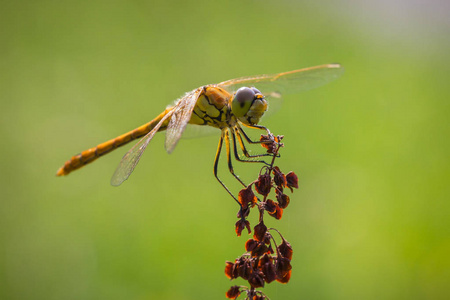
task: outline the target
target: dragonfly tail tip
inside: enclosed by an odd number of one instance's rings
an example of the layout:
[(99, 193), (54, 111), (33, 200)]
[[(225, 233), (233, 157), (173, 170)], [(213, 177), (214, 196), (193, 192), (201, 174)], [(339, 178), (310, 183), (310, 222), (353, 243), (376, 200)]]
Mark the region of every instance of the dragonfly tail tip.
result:
[(63, 176), (67, 174), (62, 166), (61, 168), (59, 168), (56, 174), (56, 176)]

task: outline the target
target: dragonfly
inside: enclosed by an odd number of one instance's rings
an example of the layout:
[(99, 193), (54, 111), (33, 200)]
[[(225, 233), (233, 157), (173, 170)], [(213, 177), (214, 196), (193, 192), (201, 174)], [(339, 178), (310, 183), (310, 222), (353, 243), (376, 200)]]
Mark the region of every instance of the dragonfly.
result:
[[(214, 84), (202, 86), (187, 93), (176, 101), (151, 121), (131, 131), (79, 153), (67, 161), (57, 172), (57, 176), (64, 176), (94, 161), (100, 157), (136, 139), (141, 138), (123, 157), (113, 175), (111, 181), (112, 186), (118, 186), (128, 179), (138, 163), (143, 153), (156, 133), (160, 131), (166, 131), (165, 144), (166, 151), (170, 153), (174, 150), (188, 124), (213, 127), (219, 129), (221, 133), (214, 161), (214, 176), (232, 197), (236, 199), (218, 176), (218, 167), (219, 159), (224, 143), (226, 149), (229, 172), (242, 184), (246, 186), (234, 171), (232, 161), (232, 152), (236, 161), (251, 162), (265, 162), (254, 158), (272, 154), (250, 155), (244, 143), (253, 144), (261, 143), (261, 141), (254, 141), (245, 133), (244, 128), (250, 128), (263, 130), (270, 134), (267, 128), (258, 124), (268, 109), (268, 103), (279, 100), (282, 96), (307, 90), (323, 85), (341, 76), (344, 69), (338, 64), (326, 64), (317, 66), (269, 75), (262, 75), (233, 79)], [(238, 154), (238, 146), (242, 152), (243, 156)]]

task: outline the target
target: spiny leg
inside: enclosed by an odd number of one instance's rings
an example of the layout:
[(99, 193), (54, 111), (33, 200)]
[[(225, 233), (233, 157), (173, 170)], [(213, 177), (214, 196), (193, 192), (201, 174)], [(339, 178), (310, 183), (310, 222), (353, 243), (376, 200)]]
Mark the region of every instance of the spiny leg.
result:
[[(248, 143), (253, 144), (263, 144), (267, 142), (263, 141), (254, 141), (250, 139), (250, 138), (245, 132), (239, 124), (236, 124), (236, 130), (239, 134), (238, 133), (238, 138), (241, 138), (240, 133), (241, 134), (242, 134)], [(261, 125), (247, 125), (242, 123), (245, 127), (256, 129), (265, 130), (269, 136), (273, 136), (269, 129)], [(250, 155), (248, 156), (246, 155), (248, 157), (273, 156), (271, 155), (273, 154), (266, 153), (268, 154), (253, 155), (255, 156)], [(246, 150), (244, 150), (245, 146), (243, 147), (242, 139), (240, 139), (241, 148), (245, 154)], [(280, 154), (277, 154), (277, 157), (280, 157)]]
[[(241, 133), (245, 134), (242, 129), (238, 127), (233, 127), (233, 132), (236, 136), (238, 140), (241, 149), (244, 155), (248, 158), (254, 158), (268, 156), (272, 156), (272, 154), (266, 153), (262, 154), (250, 155), (247, 149), (246, 148), (242, 138)], [(251, 162), (263, 162), (265, 161), (251, 160), (243, 160), (236, 157), (236, 159), (240, 161)], [(235, 153), (237, 153), (237, 148), (235, 139), (234, 138), (235, 146)], [(260, 144), (263, 142), (254, 142), (254, 144)], [(245, 137), (248, 138), (248, 136)]]
[(218, 174), (218, 164), (222, 147), (223, 143), (224, 136), (224, 132), (222, 131), (218, 146), (215, 158), (214, 165), (214, 175), (219, 182), (232, 197), (239, 205), (241, 205), (238, 200), (231, 192), (226, 186), (219, 178), (217, 172)]
[[(218, 176), (218, 165), (222, 147), (224, 138), (226, 144), (228, 167), (230, 172), (244, 187), (248, 187), (234, 172), (231, 156), (230, 139), (230, 128), (226, 128), (222, 130), (215, 158), (214, 165), (214, 174), (216, 178), (219, 182), (238, 204), (241, 205), (238, 200), (221, 180)], [(265, 143), (260, 141), (252, 141), (238, 125), (237, 126), (238, 130), (234, 131), (232, 128), (233, 142), (235, 156), (238, 161), (247, 162), (258, 162), (268, 164), (264, 161), (249, 161), (240, 159), (237, 152), (237, 146), (235, 137), (234, 132), (236, 132), (240, 141), (243, 147), (243, 151), (248, 153), (239, 134), (239, 132), (244, 134), (246, 140), (250, 143), (256, 144), (260, 144)], [(263, 129), (269, 134), (271, 134), (269, 130), (263, 126), (253, 126), (245, 125), (250, 128)], [(265, 155), (259, 155), (262, 156), (267, 156)]]
[(260, 125), (250, 125), (243, 123), (237, 124), (236, 125), (244, 136), (247, 141), (248, 142), (252, 144), (260, 144), (264, 142), (258, 141), (252, 141), (243, 130), (241, 126), (240, 128), (240, 125), (241, 124), (245, 126), (249, 128), (263, 130), (269, 135), (271, 135), (271, 133), (269, 129), (264, 126)]
[(235, 127), (230, 129), (233, 131), (231, 133), (233, 138), (233, 142), (234, 154), (236, 160), (242, 162), (250, 162), (263, 163), (267, 165), (269, 164), (264, 161), (265, 160), (248, 160), (240, 158), (238, 152), (237, 148), (236, 135), (241, 149), (244, 155), (248, 158), (254, 158), (266, 156), (271, 156), (271, 154), (267, 154), (251, 155), (248, 152), (243, 142), (239, 132), (237, 128)]
[[(228, 128), (226, 128), (223, 130), (225, 134), (225, 142), (226, 146), (227, 154), (228, 167), (231, 174), (245, 187), (247, 186), (234, 172), (231, 156), (230, 141), (230, 132)], [(234, 144), (235, 154), (236, 155), (237, 155), (235, 142)], [(233, 138), (234, 140), (234, 135), (232, 132)], [(236, 157), (237, 159), (239, 158), (237, 157)]]
[[(263, 163), (267, 165), (269, 165), (268, 163), (262, 160), (244, 160), (240, 159), (237, 151), (237, 147), (234, 128), (226, 128), (225, 130), (224, 128), (226, 140), (227, 154), (228, 164), (230, 172), (244, 187), (248, 187), (247, 186), (234, 172), (232, 164), (231, 156), (230, 141), (230, 137), (229, 135), (231, 134), (233, 138), (233, 142), (234, 154), (237, 161), (244, 162), (252, 162)], [(259, 202), (260, 200), (257, 196), (256, 198), (257, 198)], [(242, 210), (242, 205), (241, 208), (241, 213), (243, 213)]]

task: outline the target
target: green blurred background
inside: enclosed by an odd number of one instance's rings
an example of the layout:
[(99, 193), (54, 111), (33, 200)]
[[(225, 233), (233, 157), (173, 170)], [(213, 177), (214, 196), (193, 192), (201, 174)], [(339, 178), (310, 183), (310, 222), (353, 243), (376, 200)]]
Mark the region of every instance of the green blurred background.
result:
[[(285, 135), (285, 146), (278, 164), (283, 171), (294, 170), (300, 177), (300, 189), (294, 193), (281, 221), (267, 220), (269, 225), (278, 228), (294, 246), (293, 272), (290, 284), (271, 283), (264, 290), (273, 299), (448, 299), (450, 292), (449, 115), (450, 79), (450, 6), (448, 1), (266, 1), (2, 1), (0, 5), (1, 189), (0, 218), (0, 299), (222, 299), (231, 284), (223, 274), (224, 262), (242, 255), (246, 236), (238, 238), (234, 234), (237, 206), (215, 180), (211, 169), (219, 135), (181, 141), (172, 155), (166, 155), (161, 133), (151, 143), (134, 174), (119, 188), (110, 187), (109, 180), (128, 145), (64, 179), (55, 177), (56, 170), (72, 155), (148, 122), (183, 93), (204, 84), (214, 83), (236, 77), (279, 72), (337, 61), (347, 69), (343, 77), (325, 87), (285, 98), (281, 111), (264, 122), (274, 133)], [(257, 166), (237, 165), (237, 172), (247, 181), (255, 179)], [(221, 165), (222, 178), (237, 191), (225, 165)]]

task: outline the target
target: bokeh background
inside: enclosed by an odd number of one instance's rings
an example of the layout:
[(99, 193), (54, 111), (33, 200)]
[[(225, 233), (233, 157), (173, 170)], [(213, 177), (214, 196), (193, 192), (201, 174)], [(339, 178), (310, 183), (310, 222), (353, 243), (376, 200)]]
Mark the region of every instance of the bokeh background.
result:
[[(291, 203), (281, 220), (267, 219), (269, 226), (277, 227), (294, 246), (293, 272), (290, 284), (271, 283), (264, 290), (271, 299), (448, 299), (450, 292), (450, 194), (449, 181), (450, 125), (450, 6), (448, 1), (389, 0), (296, 1), (242, 0), (224, 1), (2, 1), (0, 5), (0, 113), (1, 117), (0, 182), (0, 299), (222, 299), (229, 286), (243, 281), (229, 282), (223, 273), (224, 263), (241, 255), (247, 236), (236, 238), (234, 228), (237, 206), (215, 180), (211, 169), (219, 135), (182, 140), (172, 155), (164, 153), (164, 134), (159, 134), (150, 145), (133, 175), (120, 188), (110, 187), (109, 180), (128, 145), (65, 178), (57, 178), (54, 173), (70, 156), (149, 121), (180, 95), (196, 87), (236, 77), (284, 71), (338, 61), (347, 71), (339, 80), (318, 89), (286, 97), (278, 113), (263, 122), (275, 133), (285, 135), (285, 146), (278, 164), (283, 171), (295, 170), (300, 178), (300, 189), (291, 196)], [(255, 179), (258, 167), (238, 164), (237, 171), (247, 181)], [(222, 163), (221, 175), (234, 191), (238, 188)]]

